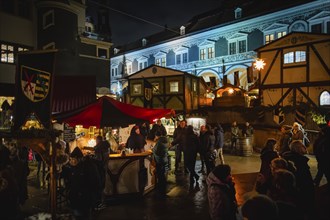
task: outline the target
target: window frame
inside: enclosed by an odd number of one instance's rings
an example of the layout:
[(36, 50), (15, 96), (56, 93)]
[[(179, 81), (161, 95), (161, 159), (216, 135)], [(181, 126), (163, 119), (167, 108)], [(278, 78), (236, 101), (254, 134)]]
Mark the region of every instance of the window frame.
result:
[[(205, 40), (198, 46), (199, 48), (199, 60), (203, 60), (216, 58), (215, 57), (215, 42), (211, 40)], [(210, 51), (211, 49), (211, 53)]]
[(283, 64), (286, 65), (294, 64), (299, 63), (306, 63), (306, 51), (302, 50), (298, 50), (294, 51), (289, 51), (283, 54)]
[(126, 60), (125, 67), (125, 73), (128, 74), (132, 74), (133, 72), (133, 65), (132, 61), (128, 60)]
[(140, 83), (134, 83), (132, 86), (132, 91), (133, 89), (132, 94), (133, 95), (141, 95), (142, 93), (142, 84)]
[(200, 57), (199, 61), (200, 60), (206, 60), (206, 48), (201, 48), (200, 51), (199, 55)]
[(119, 65), (118, 64), (115, 64), (111, 65), (111, 76), (115, 77), (118, 76), (118, 69)]
[(161, 51), (159, 52), (154, 55), (155, 59), (155, 65), (162, 66), (162, 67), (166, 67), (167, 64), (166, 63), (167, 59), (166, 61), (166, 56), (167, 54), (165, 52)]
[(144, 57), (139, 57), (141, 58), (137, 59), (138, 63), (138, 71), (139, 71), (146, 68), (148, 65), (148, 58)]
[[(244, 33), (239, 33), (228, 39), (228, 53), (229, 55), (233, 55), (241, 53), (243, 53), (247, 52), (248, 48), (248, 42), (247, 37), (248, 35)], [(243, 42), (241, 41), (245, 41), (244, 46), (245, 44), (245, 51), (240, 51), (240, 42)], [(235, 45), (236, 46), (231, 46), (231, 45)]]
[[(189, 52), (188, 48), (182, 46), (180, 47), (176, 50), (174, 51), (175, 53), (175, 64), (178, 65), (184, 64), (189, 62), (188, 58), (188, 54)], [(187, 59), (183, 59), (183, 55), (186, 54), (185, 57), (186, 55)], [(179, 60), (180, 62), (177, 61)], [(187, 62), (184, 62), (185, 61)]]
[[(96, 48), (96, 56), (100, 58), (107, 59), (109, 59), (109, 48), (98, 46)], [(105, 50), (106, 54), (106, 57), (100, 57), (99, 54), (99, 49), (104, 50)]]
[[(1, 42), (0, 40), (0, 50), (1, 54), (0, 61), (1, 64), (16, 64), (17, 62), (17, 53), (23, 51), (28, 51), (33, 48), (31, 48), (24, 45), (14, 44), (6, 42)], [(8, 51), (8, 47), (10, 47), (13, 49), (8, 52)], [(6, 46), (6, 49), (3, 49), (3, 45)], [(11, 60), (10, 62), (7, 60)], [(5, 57), (6, 59), (6, 60), (4, 59)]]
[(213, 47), (207, 47), (207, 55), (208, 59), (216, 58), (215, 57), (215, 48)]
[(175, 80), (169, 82), (169, 92), (172, 93), (178, 93), (180, 91), (179, 88), (179, 81), (173, 81)]
[[(330, 92), (326, 90), (324, 90), (324, 91), (320, 93), (319, 100), (319, 105), (322, 106), (330, 106)], [(327, 95), (327, 97), (323, 97), (326, 95)], [(327, 99), (328, 100), (323, 100), (323, 99)]]
[[(44, 30), (50, 27), (55, 25), (55, 17), (54, 12), (55, 14), (54, 10), (50, 10), (46, 12), (43, 15), (42, 23), (43, 25), (43, 30)], [(48, 16), (51, 16), (51, 20), (48, 24), (47, 22), (46, 24)]]

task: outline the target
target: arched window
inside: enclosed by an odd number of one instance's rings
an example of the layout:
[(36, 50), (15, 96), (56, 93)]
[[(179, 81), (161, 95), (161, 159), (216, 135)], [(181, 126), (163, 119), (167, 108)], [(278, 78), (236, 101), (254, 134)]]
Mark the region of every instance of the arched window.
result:
[(320, 96), (320, 106), (322, 106), (326, 105), (330, 106), (330, 93), (327, 91), (323, 91)]

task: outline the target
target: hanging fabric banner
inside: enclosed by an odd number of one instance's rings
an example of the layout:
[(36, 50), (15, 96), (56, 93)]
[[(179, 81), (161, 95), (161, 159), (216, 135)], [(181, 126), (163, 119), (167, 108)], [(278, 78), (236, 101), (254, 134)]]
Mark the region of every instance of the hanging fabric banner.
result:
[(152, 108), (153, 89), (153, 87), (151, 83), (146, 79), (144, 79), (144, 107), (147, 108)]
[(53, 81), (54, 69), (54, 65), (56, 50), (48, 50), (46, 51), (35, 51), (18, 54), (18, 61), (16, 71), (16, 90), (14, 108), (14, 130), (19, 129), (32, 114), (45, 128), (50, 128), (51, 122), (51, 100)]

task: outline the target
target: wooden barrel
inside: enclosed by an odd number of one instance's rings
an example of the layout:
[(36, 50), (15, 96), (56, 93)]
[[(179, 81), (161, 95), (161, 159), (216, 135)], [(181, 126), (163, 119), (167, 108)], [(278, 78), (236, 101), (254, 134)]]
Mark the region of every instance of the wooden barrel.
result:
[(238, 138), (238, 152), (240, 156), (251, 156), (253, 152), (253, 136), (249, 136), (245, 137), (242, 137)]

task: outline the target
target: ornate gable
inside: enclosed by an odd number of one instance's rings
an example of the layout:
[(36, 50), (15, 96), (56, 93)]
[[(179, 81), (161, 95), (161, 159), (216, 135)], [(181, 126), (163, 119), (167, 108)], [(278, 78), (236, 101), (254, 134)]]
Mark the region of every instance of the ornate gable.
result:
[(210, 40), (204, 40), (203, 42), (198, 45), (198, 47), (201, 47), (214, 46), (215, 42), (214, 42)]
[(278, 29), (287, 29), (289, 25), (287, 24), (286, 24), (275, 23), (271, 25), (265, 29), (264, 28), (264, 32), (267, 32), (274, 31)]
[(154, 56), (157, 57), (161, 57), (166, 56), (166, 53), (162, 51), (157, 52)]
[(248, 34), (246, 33), (235, 33), (235, 34), (228, 38), (228, 40), (232, 40), (238, 38), (246, 37)]
[(310, 21), (308, 22), (315, 20), (322, 19), (326, 17), (330, 17), (330, 11), (323, 11), (319, 13), (307, 20)]

